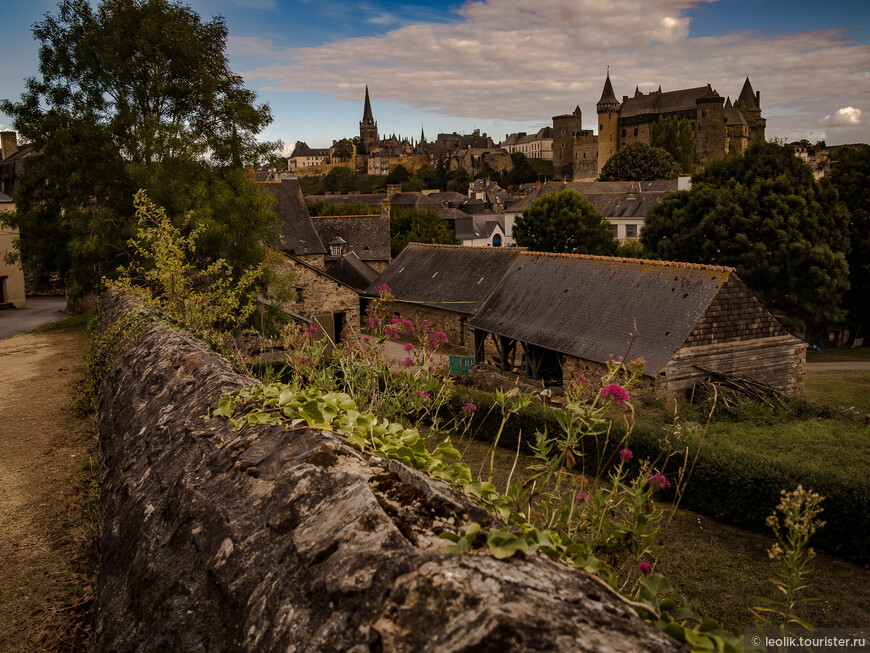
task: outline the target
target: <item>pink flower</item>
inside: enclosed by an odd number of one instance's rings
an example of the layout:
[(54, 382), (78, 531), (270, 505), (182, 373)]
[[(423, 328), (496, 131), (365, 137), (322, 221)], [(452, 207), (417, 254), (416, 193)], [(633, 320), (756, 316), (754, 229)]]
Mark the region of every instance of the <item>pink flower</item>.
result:
[(664, 475), (658, 472), (654, 473), (655, 474), (650, 474), (647, 479), (649, 484), (653, 489), (653, 490), (668, 489), (671, 485)]
[(370, 338), (368, 336), (364, 336), (363, 339), (366, 342), (370, 342)]
[(367, 321), (369, 328), (375, 328), (376, 326), (380, 326), (380, 321), (373, 317), (368, 317)]
[(465, 413), (467, 414), (471, 414), (475, 412), (477, 410), (477, 406), (474, 404), (469, 402), (464, 405), (461, 410)]
[(318, 329), (315, 327), (311, 327), (308, 331), (309, 333), (314, 334), (318, 332)]
[(410, 343), (406, 343), (403, 348), (405, 351), (409, 352), (413, 350), (414, 349), (414, 345)]
[(621, 457), (622, 462), (626, 462), (633, 458), (633, 454), (630, 450), (624, 449), (619, 452), (620, 459)]
[(401, 366), (402, 365), (406, 367), (410, 367), (412, 366), (416, 363), (415, 362), (413, 358), (409, 356), (401, 362)]
[(644, 562), (640, 562), (638, 565), (638, 568), (642, 576), (647, 576), (652, 573), (652, 569), (650, 565)]
[(621, 405), (629, 400), (629, 392), (617, 384), (611, 384), (601, 389), (601, 398), (605, 400), (612, 400), (617, 406)]
[(585, 492), (579, 492), (576, 496), (576, 500), (577, 502), (582, 503), (590, 500), (591, 498), (589, 494)]
[(428, 366), (428, 371), (430, 372), (434, 371), (434, 367), (431, 365)]

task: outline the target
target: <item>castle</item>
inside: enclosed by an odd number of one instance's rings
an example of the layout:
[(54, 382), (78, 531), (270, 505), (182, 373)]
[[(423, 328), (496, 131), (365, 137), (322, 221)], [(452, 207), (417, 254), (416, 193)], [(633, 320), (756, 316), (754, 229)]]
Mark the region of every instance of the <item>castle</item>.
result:
[(748, 77), (736, 102), (732, 103), (730, 97), (724, 100), (710, 85), (666, 92), (661, 89), (645, 94), (636, 89), (632, 97), (624, 96), (621, 103), (616, 98), (608, 72), (602, 94), (597, 104), (598, 134), (583, 129), (580, 108), (576, 107), (573, 113), (553, 117), (553, 158), (555, 179), (576, 181), (596, 179), (605, 163), (621, 147), (636, 142), (651, 143), (653, 125), (660, 116), (673, 116), (690, 121), (695, 141), (695, 163), (701, 165), (733, 153), (743, 153), (752, 142), (764, 141), (766, 121), (761, 115), (760, 93), (754, 92)]

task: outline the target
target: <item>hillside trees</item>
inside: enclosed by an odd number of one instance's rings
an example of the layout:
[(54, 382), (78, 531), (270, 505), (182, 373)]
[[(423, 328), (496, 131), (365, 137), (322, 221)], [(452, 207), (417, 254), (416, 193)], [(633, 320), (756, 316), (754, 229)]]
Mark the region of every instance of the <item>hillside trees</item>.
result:
[(588, 200), (574, 190), (564, 190), (556, 193), (550, 193), (537, 200), (516, 219), (513, 229), (513, 236), (517, 245), (538, 251), (607, 255), (614, 255), (619, 247), (603, 217)]
[(394, 259), (410, 242), (432, 244), (459, 244), (450, 225), (435, 212), (423, 209), (407, 209), (399, 208), (391, 211), (390, 226), (391, 254)]
[(680, 167), (668, 152), (658, 147), (652, 147), (640, 142), (635, 142), (627, 145), (619, 149), (603, 166), (599, 177), (600, 181), (646, 181), (676, 178), (680, 171)]
[(847, 147), (839, 148), (835, 156), (835, 164), (832, 171), (831, 180), (841, 199), (849, 210), (851, 219), (849, 232), (850, 250), (848, 256), (850, 288), (846, 294), (844, 304), (849, 313), (849, 322), (854, 326), (870, 324), (870, 145), (864, 144), (856, 148)]
[(794, 156), (791, 148), (773, 143), (758, 143), (743, 155), (710, 164), (703, 174), (696, 175), (692, 189), (670, 195), (651, 209), (640, 240), (653, 257), (671, 260), (732, 266), (747, 284), (774, 313), (785, 315), (791, 328), (821, 329), (842, 320), (841, 298), (848, 285), (848, 213), (829, 183), (815, 181), (808, 166)]
[(695, 145), (693, 132), (690, 123), (686, 118), (678, 119), (674, 116), (660, 116), (653, 125), (651, 135), (651, 147), (663, 149), (669, 153), (680, 168), (683, 173), (692, 173), (694, 169)]
[(339, 161), (348, 161), (353, 159), (354, 155), (354, 144), (352, 140), (344, 138), (338, 141), (332, 149), (332, 157)]
[(222, 17), (205, 23), (188, 6), (165, 0), (106, 0), (94, 8), (85, 0), (62, 0), (55, 15), (48, 14), (33, 29), (40, 46), (40, 76), (30, 78), (19, 102), (2, 101), (0, 108), (13, 117), (15, 129), (35, 147), (16, 195), (18, 212), (8, 220), (21, 230), (18, 253), (25, 268), (32, 272), (37, 286), (55, 275), (65, 280), (70, 298), (98, 289), (101, 279), (131, 259), (126, 244), (135, 231), (133, 195), (141, 187), (179, 224), (187, 212), (189, 228), (203, 227), (198, 255), (203, 265), (224, 255), (235, 271), (260, 262), (266, 253), (262, 242), (277, 234), (277, 219), (255, 184), (241, 173), (241, 166), (264, 158), (277, 144), (257, 142), (256, 136), (271, 120), (269, 107), (255, 104), (255, 97), (229, 69), (225, 51), (227, 30)]

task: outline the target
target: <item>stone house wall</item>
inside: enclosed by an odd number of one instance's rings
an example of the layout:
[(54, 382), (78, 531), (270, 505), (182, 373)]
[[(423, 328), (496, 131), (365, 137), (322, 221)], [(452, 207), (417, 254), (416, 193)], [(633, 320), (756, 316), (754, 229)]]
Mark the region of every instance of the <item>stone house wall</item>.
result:
[(324, 273), (305, 264), (291, 257), (286, 257), (281, 271), (291, 271), (294, 276), (294, 288), (299, 296), (299, 301), (284, 303), (284, 308), (308, 319), (330, 313), (335, 314), (344, 313), (344, 329), (350, 328), (358, 334), (361, 320), (359, 294), (351, 288), (333, 279)]

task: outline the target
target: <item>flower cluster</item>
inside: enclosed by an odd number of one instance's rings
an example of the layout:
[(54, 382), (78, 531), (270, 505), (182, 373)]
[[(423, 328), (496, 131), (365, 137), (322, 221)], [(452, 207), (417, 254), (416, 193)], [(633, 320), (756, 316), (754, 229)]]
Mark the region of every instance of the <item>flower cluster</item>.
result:
[(647, 480), (650, 486), (655, 490), (664, 489), (668, 489), (671, 485), (664, 475), (658, 472), (648, 475)]
[(640, 562), (638, 565), (639, 572), (644, 576), (649, 576), (652, 572), (652, 568), (648, 563), (644, 562)]
[(430, 345), (433, 349), (437, 349), (448, 342), (448, 339), (446, 334), (442, 332), (435, 332), (430, 335)]
[(629, 401), (629, 394), (627, 390), (618, 384), (611, 384), (602, 388), (601, 393), (601, 398), (604, 400), (611, 400), (618, 406)]
[(477, 410), (477, 406), (474, 404), (469, 402), (464, 405), (461, 409), (463, 413), (468, 414), (472, 414)]
[(633, 454), (630, 450), (626, 449), (622, 449), (619, 453), (620, 458), (622, 462), (627, 462), (633, 458)]
[(585, 492), (578, 492), (575, 497), (577, 502), (581, 503), (592, 500), (589, 494)]
[(420, 397), (423, 403), (427, 403), (431, 401), (432, 397), (430, 393), (425, 391), (413, 391), (411, 396)]

